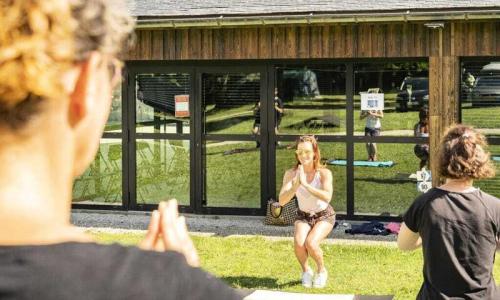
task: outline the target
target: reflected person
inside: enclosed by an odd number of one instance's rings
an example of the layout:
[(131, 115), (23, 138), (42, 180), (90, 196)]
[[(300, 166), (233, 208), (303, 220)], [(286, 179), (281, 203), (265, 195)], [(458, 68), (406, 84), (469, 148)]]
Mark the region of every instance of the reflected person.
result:
[[(429, 112), (428, 107), (424, 105), (421, 108), (419, 112), (419, 121), (414, 127), (414, 137), (429, 137)], [(416, 156), (420, 159), (419, 168), (421, 169), (425, 167), (428, 163), (429, 159), (429, 143), (423, 144), (416, 144), (414, 147), (414, 152)]]
[[(381, 132), (381, 119), (384, 115), (382, 110), (362, 110), (360, 114), (360, 120), (361, 120), (366, 118), (366, 122), (364, 132), (364, 136), (368, 136), (373, 137), (380, 136)], [(368, 142), (370, 143), (366, 143), (366, 147), (368, 156), (368, 161), (377, 161), (377, 147), (376, 143)]]
[[(251, 132), (256, 137), (254, 138), (259, 139), (261, 124), (261, 104), (260, 99), (254, 106), (253, 111), (254, 117), (254, 121)], [(259, 148), (260, 146), (260, 142), (258, 139), (256, 142), (256, 148)]]
[(279, 134), (279, 127), (281, 123), (282, 117), (284, 114), (284, 106), (283, 102), (280, 97), (279, 99), (278, 92), (278, 88), (275, 88), (274, 95), (274, 102), (273, 102), (275, 114), (275, 135)]

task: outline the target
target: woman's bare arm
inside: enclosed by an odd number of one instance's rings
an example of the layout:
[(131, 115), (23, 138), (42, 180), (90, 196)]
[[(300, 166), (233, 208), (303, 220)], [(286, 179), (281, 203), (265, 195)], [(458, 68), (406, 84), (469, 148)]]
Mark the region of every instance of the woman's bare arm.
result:
[(291, 200), (295, 194), (297, 190), (300, 185), (300, 182), (298, 176), (298, 172), (297, 172), (292, 169), (286, 171), (284, 176), (282, 185), (279, 196), (279, 204), (283, 206)]
[(406, 251), (411, 251), (416, 249), (420, 247), (422, 243), (422, 241), (418, 233), (414, 232), (408, 228), (404, 222), (403, 222), (400, 229), (398, 236), (397, 242), (399, 249)]

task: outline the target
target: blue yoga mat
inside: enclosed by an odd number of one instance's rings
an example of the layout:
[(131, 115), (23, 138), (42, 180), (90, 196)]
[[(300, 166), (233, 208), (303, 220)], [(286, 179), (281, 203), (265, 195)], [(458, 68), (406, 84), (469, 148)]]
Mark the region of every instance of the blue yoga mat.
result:
[[(391, 167), (395, 164), (394, 163), (393, 161), (354, 161), (354, 166), (378, 167)], [(347, 164), (346, 160), (329, 160), (328, 159), (327, 164), (334, 165), (339, 165), (344, 166)]]

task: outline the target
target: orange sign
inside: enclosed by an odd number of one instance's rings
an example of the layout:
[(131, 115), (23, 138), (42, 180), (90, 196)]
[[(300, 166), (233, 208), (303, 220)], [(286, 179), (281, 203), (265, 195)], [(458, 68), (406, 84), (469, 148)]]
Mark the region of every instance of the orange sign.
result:
[(189, 95), (175, 95), (175, 117), (189, 117)]

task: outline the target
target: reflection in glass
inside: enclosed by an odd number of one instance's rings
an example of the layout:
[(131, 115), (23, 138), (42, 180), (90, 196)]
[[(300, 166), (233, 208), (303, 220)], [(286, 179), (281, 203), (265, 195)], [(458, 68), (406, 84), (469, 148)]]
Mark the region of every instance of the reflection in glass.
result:
[(190, 205), (190, 165), (189, 154), (190, 148), (189, 141), (185, 140), (137, 140), (136, 145), (136, 160), (137, 174), (136, 178), (137, 196), (137, 203), (148, 204), (156, 204), (161, 201), (173, 198), (177, 199), (180, 205)]
[(497, 116), (500, 112), (500, 61), (495, 62), (466, 62), (462, 63), (461, 83), (461, 107), (462, 123), (476, 127), (479, 131), (488, 136), (500, 136), (500, 118), (491, 116)]
[(253, 142), (233, 141), (215, 141), (205, 143), (205, 188), (205, 196), (206, 206), (215, 207), (231, 207), (260, 208), (261, 191), (260, 168), (260, 151)]
[[(319, 142), (319, 146), (321, 153), (322, 161), (328, 169), (332, 170), (333, 178), (333, 196), (330, 203), (334, 208), (336, 212), (345, 214), (347, 209), (346, 202), (347, 197), (346, 192), (346, 173), (345, 166), (341, 165), (332, 165), (327, 163), (329, 161), (346, 159), (346, 151), (345, 144), (325, 142)], [(291, 142), (276, 150), (276, 197), (278, 197), (282, 184), (285, 171), (294, 167), (296, 162), (295, 153), (295, 142)]]
[(479, 188), (484, 191), (500, 199), (500, 145), (490, 145), (489, 150), (491, 154), (491, 158), (495, 167), (496, 175), (494, 178), (489, 179), (485, 179), (479, 180), (474, 182), (474, 186)]
[(354, 120), (354, 135), (365, 135), (365, 128), (373, 125), (368, 118), (361, 118), (362, 114), (361, 109), (361, 95), (365, 93), (376, 93), (383, 94), (383, 117), (379, 119), (381, 127), (381, 135), (398, 136), (412, 136), (414, 124), (418, 122), (418, 111), (423, 105), (428, 105), (429, 95), (428, 68), (428, 62), (419, 62), (383, 63), (356, 64), (354, 70), (354, 105), (355, 109)]
[[(419, 170), (420, 159), (414, 153), (414, 144), (390, 144), (378, 143), (378, 161), (370, 163), (374, 166), (354, 166), (354, 193), (355, 213), (360, 214), (391, 215), (399, 215), (405, 212), (408, 207), (419, 194), (417, 191), (417, 182), (413, 174)], [(366, 150), (364, 144), (355, 144), (355, 162), (366, 162)], [(389, 164), (392, 160), (393, 166), (376, 166), (377, 163), (384, 163)]]
[(260, 100), (260, 73), (211, 73), (202, 75), (202, 101), (204, 116), (204, 132), (207, 134), (249, 134), (253, 132), (256, 124), (260, 125), (260, 107), (262, 107)]
[(323, 66), (285, 66), (276, 68), (276, 97), (282, 100), (284, 106), (284, 110), (281, 115), (277, 115), (276, 118), (280, 122), (278, 130), (280, 134), (334, 134), (345, 135), (346, 129), (345, 125), (346, 113), (346, 92), (345, 85), (346, 77), (344, 65), (327, 65)]
[(73, 187), (73, 203), (84, 204), (97, 204), (122, 205), (122, 150), (121, 139), (101, 139), (99, 150), (94, 160), (87, 170), (75, 180)]
[(112, 92), (112, 96), (111, 109), (109, 117), (105, 127), (105, 132), (121, 132), (122, 114), (122, 89), (121, 85), (117, 85)]
[(137, 132), (146, 133), (166, 133), (189, 134), (190, 126), (189, 116), (190, 80), (190, 75), (186, 73), (169, 73), (167, 74), (138, 74), (136, 77), (136, 124)]

